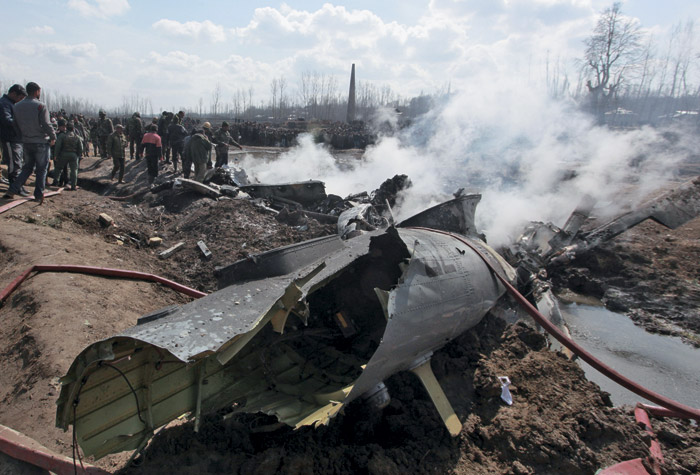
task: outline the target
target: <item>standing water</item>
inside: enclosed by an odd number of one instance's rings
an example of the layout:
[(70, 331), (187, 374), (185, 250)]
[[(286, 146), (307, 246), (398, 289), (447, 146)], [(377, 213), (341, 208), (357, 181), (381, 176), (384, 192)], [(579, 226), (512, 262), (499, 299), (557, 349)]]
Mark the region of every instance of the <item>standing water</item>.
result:
[[(700, 351), (683, 343), (680, 338), (652, 334), (637, 326), (628, 317), (610, 311), (603, 307), (571, 304), (561, 306), (562, 313), (574, 340), (598, 359), (630, 379), (655, 392), (689, 406), (700, 408)], [(598, 384), (602, 390), (609, 392), (614, 405), (633, 404), (640, 402), (650, 402), (613, 382), (583, 361), (579, 361), (589, 380)]]

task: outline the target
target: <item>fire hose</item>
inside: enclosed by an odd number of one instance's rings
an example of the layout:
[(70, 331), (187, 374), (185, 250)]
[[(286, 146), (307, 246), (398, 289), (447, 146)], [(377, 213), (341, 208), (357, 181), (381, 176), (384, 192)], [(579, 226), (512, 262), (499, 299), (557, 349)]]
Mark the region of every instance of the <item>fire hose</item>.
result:
[(700, 410), (685, 405), (648, 389), (626, 377), (605, 364), (568, 337), (535, 308), (506, 278), (501, 275), (483, 253), (468, 241), (457, 235), (443, 231), (420, 227), (416, 227), (412, 229), (420, 229), (450, 236), (471, 248), (483, 261), (514, 298), (527, 312), (534, 320), (563, 345), (591, 366), (613, 381), (638, 395), (663, 407), (660, 408), (644, 405), (639, 405), (651, 413), (661, 416), (672, 416), (700, 421)]
[(0, 293), (0, 305), (4, 304), (7, 299), (33, 272), (62, 272), (104, 276), (149, 281), (162, 284), (176, 291), (195, 298), (203, 297), (207, 294), (175, 282), (156, 275), (135, 271), (90, 266), (68, 265), (34, 265), (21, 274), (4, 289)]

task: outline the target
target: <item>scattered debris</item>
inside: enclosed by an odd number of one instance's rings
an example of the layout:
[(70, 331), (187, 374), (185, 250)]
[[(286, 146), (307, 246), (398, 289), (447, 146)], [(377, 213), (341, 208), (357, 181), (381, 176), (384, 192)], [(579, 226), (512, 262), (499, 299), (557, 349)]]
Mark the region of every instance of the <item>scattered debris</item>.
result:
[(221, 193), (213, 188), (202, 183), (198, 182), (194, 180), (180, 178), (175, 181), (175, 186), (181, 186), (185, 188), (190, 189), (196, 192), (215, 199), (220, 197)]
[(102, 227), (109, 227), (113, 225), (114, 225), (114, 219), (106, 213), (102, 213), (98, 216), (98, 220)]
[(186, 242), (182, 241), (173, 246), (159, 253), (159, 257), (162, 259), (168, 258), (169, 257), (176, 252), (184, 247), (185, 243)]
[(207, 259), (211, 258), (212, 254), (207, 245), (201, 240), (197, 242), (197, 245), (201, 252), (204, 258)]

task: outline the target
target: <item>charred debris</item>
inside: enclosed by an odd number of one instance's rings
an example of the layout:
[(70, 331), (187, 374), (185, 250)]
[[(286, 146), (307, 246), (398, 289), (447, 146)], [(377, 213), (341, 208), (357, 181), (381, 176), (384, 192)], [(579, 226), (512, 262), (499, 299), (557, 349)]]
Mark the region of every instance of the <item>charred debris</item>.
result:
[(63, 379), (56, 417), (57, 426), (73, 432), (84, 453), (97, 458), (125, 450), (142, 450), (158, 428), (186, 413), (192, 415), (196, 431), (202, 416), (213, 412), (240, 413), (265, 413), (292, 427), (326, 424), (345, 406), (356, 399), (381, 410), (391, 399), (383, 381), (399, 371), (411, 371), (420, 379), (450, 434), (457, 435), (463, 427), (429, 366), (433, 352), (486, 318), (530, 321), (508, 296), (494, 271), (519, 288), (557, 326), (563, 323), (546, 277), (547, 271), (649, 217), (673, 228), (700, 213), (700, 180), (691, 181), (675, 191), (602, 225), (584, 231), (593, 203), (591, 199), (581, 204), (562, 229), (550, 223), (532, 223), (514, 244), (498, 251), (490, 248), (475, 226), (474, 217), (481, 195), (458, 193), (454, 198), (397, 223), (390, 214), (398, 192), (411, 185), (404, 175), (386, 181), (378, 191), (342, 198), (326, 194), (322, 181), (270, 185), (250, 184), (240, 172), (216, 171), (209, 186), (181, 179), (152, 190), (157, 193), (170, 186), (186, 186), (208, 196), (248, 196), (294, 226), (305, 218), (336, 220), (339, 235), (322, 237), (255, 255), (217, 269), (218, 290), (189, 304), (168, 307), (142, 317), (134, 328), (88, 346), (78, 355)]

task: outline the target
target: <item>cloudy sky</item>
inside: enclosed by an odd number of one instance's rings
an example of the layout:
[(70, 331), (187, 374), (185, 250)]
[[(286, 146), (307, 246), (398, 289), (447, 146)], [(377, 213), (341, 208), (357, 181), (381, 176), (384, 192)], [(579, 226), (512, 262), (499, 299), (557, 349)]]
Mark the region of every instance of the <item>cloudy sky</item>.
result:
[[(474, 77), (506, 75), (532, 81), (543, 77), (547, 60), (569, 66), (572, 58), (581, 57), (582, 41), (590, 32), (600, 11), (613, 2), (594, 0), (394, 0), (327, 3), (314, 0), (275, 2), (207, 0), (203, 2), (170, 0), (17, 0), (3, 3), (3, 24), (0, 34), (0, 80), (4, 89), (10, 81), (36, 81), (46, 90), (88, 98), (99, 106), (114, 107), (133, 94), (150, 98), (155, 109), (195, 108), (201, 99), (208, 106), (215, 84), (220, 83), (224, 101), (230, 101), (235, 91), (253, 89), (256, 103), (268, 100), (271, 79), (284, 76), (290, 95), (295, 93), (303, 71), (314, 71), (339, 77), (339, 88), (346, 91), (351, 62), (356, 64), (358, 80), (386, 86), (405, 96), (434, 92), (449, 83), (455, 88), (467, 87)], [(700, 2), (696, 0), (628, 0), (623, 3), (623, 12), (660, 37), (679, 21), (700, 20)]]

